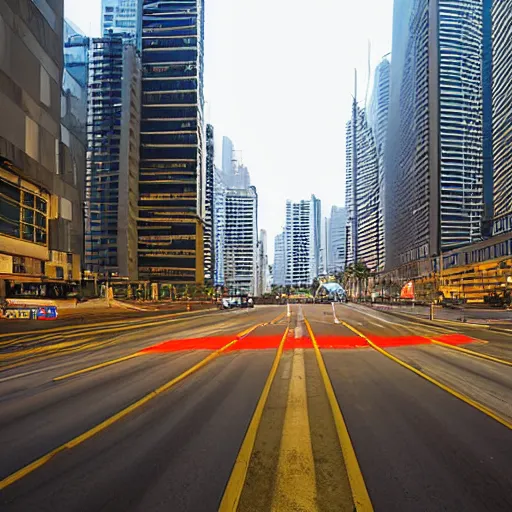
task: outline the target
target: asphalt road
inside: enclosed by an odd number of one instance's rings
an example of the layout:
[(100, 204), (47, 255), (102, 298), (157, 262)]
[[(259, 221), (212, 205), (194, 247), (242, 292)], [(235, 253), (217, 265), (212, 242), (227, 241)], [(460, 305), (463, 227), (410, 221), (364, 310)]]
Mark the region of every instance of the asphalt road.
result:
[[(345, 305), (336, 307), (337, 325), (330, 305), (293, 306), (289, 319), (283, 307), (261, 306), (251, 310), (197, 313), (189, 316), (152, 318), (95, 327), (85, 326), (44, 333), (14, 335), (0, 339), (0, 510), (5, 511), (216, 511), (232, 482), (239, 493), (238, 510), (354, 510), (354, 490), (349, 477), (359, 470), (340, 447), (340, 426), (334, 421), (329, 392), (305, 323), (306, 318), (318, 344), (358, 462), (363, 481), (375, 510), (440, 511), (507, 511), (512, 509), (512, 365), (512, 337), (473, 327), (463, 327), (457, 332), (442, 325), (419, 324), (359, 306)], [(162, 392), (150, 394), (179, 376), (248, 329), (264, 323), (214, 359)], [(459, 347), (499, 358), (504, 362), (487, 360), (430, 342), (457, 334), (469, 335)], [(240, 482), (232, 479), (252, 431), (255, 435)], [(432, 383), (372, 347), (364, 337), (438, 383)], [(169, 341), (165, 350), (140, 354), (141, 350)], [(125, 409), (145, 396), (149, 398), (131, 411)], [(284, 351), (276, 361), (276, 349), (282, 340)], [(61, 380), (53, 380), (84, 369), (88, 370)], [(180, 340), (200, 338), (189, 345)], [(116, 421), (98, 428), (111, 417)], [(268, 399), (262, 400), (268, 383)]]

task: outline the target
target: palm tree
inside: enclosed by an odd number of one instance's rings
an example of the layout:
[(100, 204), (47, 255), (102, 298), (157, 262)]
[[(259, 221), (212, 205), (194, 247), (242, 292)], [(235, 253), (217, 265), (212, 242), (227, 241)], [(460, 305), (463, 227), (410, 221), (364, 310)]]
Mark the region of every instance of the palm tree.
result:
[(357, 284), (357, 294), (359, 299), (361, 299), (362, 291), (362, 283), (364, 282), (367, 287), (368, 280), (370, 276), (370, 271), (365, 262), (359, 261), (352, 265), (351, 273)]

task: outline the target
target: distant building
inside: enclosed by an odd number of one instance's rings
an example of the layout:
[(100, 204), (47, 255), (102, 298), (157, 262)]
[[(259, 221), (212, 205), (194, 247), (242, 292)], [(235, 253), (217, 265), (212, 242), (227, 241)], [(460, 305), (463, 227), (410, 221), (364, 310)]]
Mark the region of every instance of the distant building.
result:
[(206, 129), (206, 168), (205, 191), (204, 238), (204, 277), (207, 282), (212, 282), (214, 273), (215, 263), (214, 225), (214, 209), (215, 205), (214, 200), (214, 180), (215, 168), (214, 161), (215, 157), (214, 142), (214, 129), (212, 125), (207, 124)]
[[(29, 291), (34, 297), (44, 289), (60, 296), (64, 293), (64, 283), (80, 281), (81, 257), (83, 246), (82, 197), (78, 174), (83, 167), (80, 154), (83, 150), (80, 129), (84, 127), (72, 126), (72, 118), (77, 111), (62, 119), (61, 100), (68, 92), (63, 87), (64, 66), (63, 13), (63, 2), (1, 2), (0, 86), (0, 212), (0, 297)], [(68, 97), (71, 102), (74, 96), (81, 105), (74, 105), (79, 111), (84, 105), (80, 82), (70, 80), (68, 74), (66, 80), (69, 87), (77, 87)]]
[(254, 295), (258, 292), (257, 275), (257, 253), (258, 237), (257, 218), (258, 198), (255, 186), (248, 189), (226, 189), (226, 214), (224, 254), (224, 281), (231, 294), (245, 294)]
[(268, 259), (267, 240), (267, 233), (264, 229), (260, 230), (258, 245), (258, 272), (257, 277), (258, 281), (257, 286), (256, 295), (259, 296), (266, 294), (270, 292), (269, 265)]
[(139, 278), (180, 285), (204, 283), (203, 245), (203, 226), (205, 183), (204, 118), (203, 74), (204, 70), (204, 0), (166, 1), (142, 0), (142, 108), (141, 117), (138, 232), (139, 240)]
[(346, 263), (351, 264), (359, 261), (363, 262), (371, 269), (379, 269), (381, 258), (379, 250), (383, 245), (380, 240), (380, 227), (379, 162), (376, 144), (373, 132), (367, 121), (366, 112), (354, 103), (352, 120), (347, 124), (346, 147), (347, 160), (346, 179), (347, 214), (346, 243)]
[(234, 164), (235, 160), (234, 153), (234, 146), (232, 141), (228, 136), (223, 136), (222, 147), (222, 166), (223, 180), (227, 187), (231, 184), (231, 180), (234, 173)]
[(296, 287), (309, 286), (320, 273), (320, 248), (321, 226), (321, 202), (313, 195), (310, 200), (303, 200), (299, 202), (287, 201), (286, 206), (285, 242), (286, 266), (285, 284)]
[(273, 276), (273, 282), (272, 280), (274, 286), (285, 286), (286, 282), (286, 261), (285, 238), (285, 233), (280, 233), (275, 237), (274, 242), (274, 253)]
[(345, 267), (346, 253), (346, 225), (347, 221), (346, 208), (334, 206), (331, 209), (331, 215), (328, 222), (328, 273), (333, 274), (343, 271)]
[(498, 235), (512, 231), (512, 93), (512, 47), (511, 43), (512, 25), (512, 0), (505, 0), (494, 3), (493, 10), (493, 99), (492, 103), (493, 111), (493, 142), (494, 164), (494, 213), (493, 234)]
[(93, 39), (91, 45), (88, 127), (88, 147), (86, 195), (86, 269), (102, 277), (127, 277), (135, 281), (138, 277), (137, 238), (139, 151), (140, 95), (140, 58), (133, 44), (125, 44), (120, 35), (111, 35), (106, 37)]
[(404, 275), (412, 276), (432, 271), (427, 260), (444, 252), (481, 239), (481, 223), (483, 212), (483, 75), (482, 71), (483, 47), (483, 0), (447, 0), (440, 2), (425, 0), (395, 0), (388, 133), (385, 155), (386, 189), (385, 208), (386, 230), (386, 268), (391, 270), (401, 267)]
[(142, 0), (102, 0), (101, 26), (101, 30), (103, 37), (110, 34), (122, 34), (126, 37), (135, 38), (138, 31), (138, 23), (140, 18), (138, 16), (138, 7)]
[(213, 245), (214, 259), (214, 286), (224, 286), (225, 282), (224, 272), (225, 262), (224, 253), (225, 255), (226, 229), (226, 187), (223, 178), (223, 174), (221, 169), (214, 167), (214, 176), (213, 187), (214, 185), (213, 200), (214, 204), (213, 211), (213, 233), (214, 241)]

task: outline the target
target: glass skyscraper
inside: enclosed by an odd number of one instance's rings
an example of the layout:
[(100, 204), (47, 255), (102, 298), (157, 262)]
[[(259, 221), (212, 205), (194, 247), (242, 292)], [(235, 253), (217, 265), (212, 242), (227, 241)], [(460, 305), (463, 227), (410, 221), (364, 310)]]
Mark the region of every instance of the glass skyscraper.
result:
[(385, 176), (384, 159), (386, 144), (389, 108), (390, 80), (391, 65), (388, 59), (384, 58), (376, 69), (374, 77), (374, 87), (372, 96), (368, 111), (368, 123), (372, 130), (377, 152), (378, 164), (378, 182), (379, 196), (378, 219), (378, 247), (377, 249), (378, 261), (377, 267), (382, 270), (385, 263), (385, 221), (384, 216)]
[(346, 143), (347, 167), (346, 172), (347, 242), (346, 264), (352, 264), (360, 261), (365, 263), (372, 270), (378, 268), (380, 260), (379, 249), (381, 245), (379, 223), (380, 202), (379, 187), (379, 163), (375, 138), (372, 130), (368, 123), (366, 111), (354, 104), (352, 120), (347, 123)]
[(142, 102), (138, 239), (139, 251), (139, 278), (144, 279), (159, 280), (181, 284), (203, 282), (203, 239), (202, 220), (204, 205), (205, 176), (203, 146), (203, 66), (204, 0), (143, 0), (142, 11)]
[(494, 220), (493, 233), (497, 235), (512, 230), (512, 91), (512, 0), (494, 2), (492, 15), (493, 23), (493, 125), (494, 179)]
[(386, 226), (386, 266), (390, 269), (409, 264), (450, 249), (476, 241), (481, 237), (481, 222), (483, 211), (483, 87), (482, 79), (483, 25), (482, 0), (395, 0), (390, 102), (387, 146), (385, 152), (386, 190), (385, 212)]

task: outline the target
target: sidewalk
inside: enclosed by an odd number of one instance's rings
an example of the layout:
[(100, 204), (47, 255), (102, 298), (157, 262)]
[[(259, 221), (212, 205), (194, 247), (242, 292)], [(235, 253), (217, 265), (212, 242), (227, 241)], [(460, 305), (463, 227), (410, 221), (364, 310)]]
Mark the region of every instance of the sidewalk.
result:
[[(488, 309), (462, 308), (452, 309), (439, 306), (435, 306), (434, 315), (434, 320), (464, 323), (474, 325), (478, 325), (506, 329), (512, 329), (512, 311), (508, 310)], [(428, 320), (430, 317), (430, 307), (426, 306), (409, 306), (393, 305), (375, 304), (371, 306), (367, 304), (366, 306), (378, 310), (390, 313), (401, 314)]]

